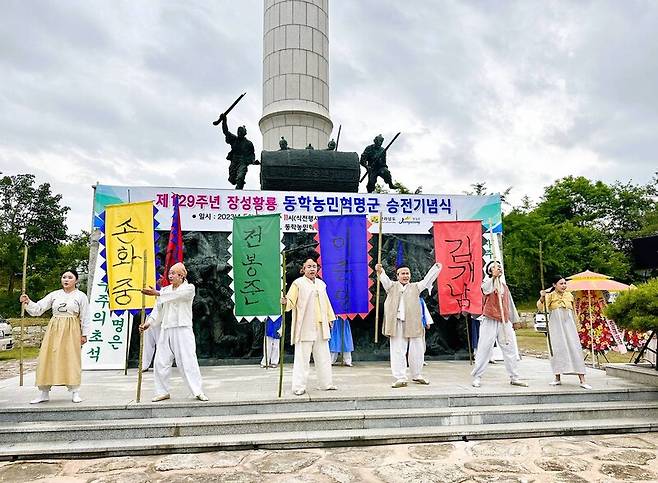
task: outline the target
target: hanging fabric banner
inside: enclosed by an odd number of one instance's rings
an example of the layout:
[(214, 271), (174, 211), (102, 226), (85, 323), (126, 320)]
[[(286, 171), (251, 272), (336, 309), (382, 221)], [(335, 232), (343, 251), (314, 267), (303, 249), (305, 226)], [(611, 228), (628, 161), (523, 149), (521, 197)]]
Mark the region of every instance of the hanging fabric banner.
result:
[[(155, 286), (154, 211), (153, 201), (106, 206), (105, 215), (105, 232), (104, 241), (106, 249), (106, 266), (110, 310), (119, 313), (124, 310), (130, 310), (132, 314), (141, 309), (142, 305), (142, 298), (141, 291), (143, 279), (144, 250), (147, 257), (147, 277), (145, 282), (146, 286)], [(155, 299), (151, 297), (146, 297), (146, 307), (150, 310), (153, 306)]]
[(327, 286), (327, 292), (335, 313), (352, 319), (357, 315), (366, 316), (372, 308), (370, 297), (371, 272), (369, 250), (369, 223), (364, 215), (344, 215), (340, 216), (318, 216), (316, 239), (319, 243), (318, 250), (320, 257), (318, 261), (321, 268), (319, 273)]
[(459, 314), (463, 312), (474, 314), (482, 314), (482, 293), (481, 289), (482, 277), (482, 221), (453, 221), (449, 222), (433, 222), (434, 242), (436, 261), (442, 264), (443, 268), (438, 276), (438, 295), (440, 314), (445, 315)]
[(233, 221), (233, 231), (229, 238), (231, 242), (231, 260), (232, 268), (231, 272), (234, 303), (234, 313), (237, 319), (258, 317), (263, 318), (281, 311), (280, 299), (281, 295), (281, 239), (282, 235), (279, 214), (271, 215), (249, 216), (236, 217)]

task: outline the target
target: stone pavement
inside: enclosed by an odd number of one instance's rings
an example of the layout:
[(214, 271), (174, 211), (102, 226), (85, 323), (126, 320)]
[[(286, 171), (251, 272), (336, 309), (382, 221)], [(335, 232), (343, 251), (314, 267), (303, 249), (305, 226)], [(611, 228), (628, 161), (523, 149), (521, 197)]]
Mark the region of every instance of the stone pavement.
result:
[(383, 446), (272, 451), (262, 450), (108, 458), (88, 460), (44, 460), (36, 462), (0, 463), (0, 482), (28, 482), (131, 483), (164, 482), (172, 483), (241, 482), (293, 483), (298, 482), (380, 482), (384, 483), (475, 482), (607, 482), (621, 482), (658, 481), (658, 433), (566, 437)]
[[(423, 371), (431, 383), (428, 387), (410, 383), (407, 388), (391, 389), (392, 379), (388, 362), (368, 362), (358, 363), (353, 367), (333, 367), (334, 381), (339, 390), (326, 392), (315, 390), (316, 381), (313, 366), (309, 380), (308, 393), (300, 398), (291, 394), (291, 365), (285, 365), (283, 395), (286, 399), (322, 397), (326, 398), (352, 396), (429, 395), (435, 394), (474, 393), (544, 392), (561, 393), (582, 392), (576, 376), (564, 376), (563, 385), (554, 387), (548, 384), (552, 379), (549, 361), (526, 357), (519, 363), (521, 377), (529, 383), (529, 388), (511, 387), (503, 363), (490, 364), (482, 379), (482, 387), (478, 389), (471, 387), (470, 367), (468, 361), (430, 361)], [(205, 392), (212, 401), (243, 401), (276, 399), (278, 390), (279, 369), (262, 369), (256, 365), (234, 366), (205, 366), (201, 368)], [(125, 377), (122, 370), (94, 371), (83, 371), (81, 394), (84, 400), (79, 406), (71, 403), (69, 394), (65, 388), (52, 388), (50, 406), (68, 406), (72, 407), (125, 404), (134, 402), (136, 394), (136, 371), (132, 368)], [(35, 372), (25, 374), (23, 387), (18, 387), (18, 377), (0, 380), (0, 408), (26, 404), (38, 394), (34, 384)], [(639, 384), (616, 377), (606, 376), (604, 370), (587, 368), (587, 379), (594, 389), (625, 389), (643, 387)], [(162, 404), (191, 401), (178, 370), (174, 369), (172, 373), (172, 399)], [(153, 372), (144, 373), (142, 389), (142, 402), (150, 401), (154, 391)]]

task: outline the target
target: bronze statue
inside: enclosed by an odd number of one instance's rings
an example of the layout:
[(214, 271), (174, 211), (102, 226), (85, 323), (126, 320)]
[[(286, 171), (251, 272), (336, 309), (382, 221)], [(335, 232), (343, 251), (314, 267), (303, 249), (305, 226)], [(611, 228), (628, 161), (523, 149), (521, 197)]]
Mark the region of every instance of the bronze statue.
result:
[(380, 134), (374, 138), (374, 144), (367, 146), (361, 156), (360, 162), (362, 166), (366, 167), (368, 176), (367, 189), (368, 193), (373, 193), (378, 177), (381, 177), (388, 185), (391, 189), (395, 189), (389, 169), (386, 162), (386, 152), (388, 148), (397, 137), (397, 135), (386, 148), (382, 147), (384, 137)]
[(280, 150), (288, 150), (288, 144), (286, 140), (282, 135), (281, 138), (279, 142)]
[(225, 136), (226, 143), (230, 145), (231, 149), (226, 158), (230, 160), (229, 171), (229, 182), (234, 185), (236, 189), (240, 190), (244, 188), (246, 174), (249, 164), (259, 164), (255, 159), (255, 153), (253, 143), (246, 138), (246, 126), (241, 126), (237, 128), (237, 136), (230, 132), (227, 125), (226, 115), (222, 114), (219, 119), (222, 124), (222, 130)]
[(304, 149), (313, 150), (314, 150), (314, 148), (310, 142), (307, 147)]
[(335, 151), (337, 146), (335, 141), (333, 140), (335, 139), (331, 139), (328, 144), (327, 148), (325, 149), (328, 151)]

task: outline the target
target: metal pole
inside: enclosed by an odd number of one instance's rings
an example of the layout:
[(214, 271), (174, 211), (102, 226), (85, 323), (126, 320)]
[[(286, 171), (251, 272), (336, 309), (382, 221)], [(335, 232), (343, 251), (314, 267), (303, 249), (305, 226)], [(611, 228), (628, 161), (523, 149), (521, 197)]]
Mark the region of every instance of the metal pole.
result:
[[(377, 274), (376, 298), (375, 311), (375, 330), (374, 339), (375, 343), (378, 343), (379, 323), (379, 316), (380, 294), (380, 277), (378, 273)], [(380, 211), (379, 215), (378, 232), (378, 244), (377, 263), (381, 266), (382, 242), (382, 214)]]
[[(19, 377), (19, 386), (24, 386), (24, 354), (23, 350), (24, 346), (24, 328), (25, 306), (22, 302), (21, 304), (20, 334), (19, 339), (20, 346)], [(27, 244), (24, 244), (23, 270), (22, 275), (22, 294), (25, 295), (26, 293), (26, 276), (27, 264), (28, 248)]]
[(592, 366), (595, 367), (598, 365), (598, 360), (595, 361), (594, 340), (593, 322), (592, 317), (591, 295), (591, 291), (589, 289), (588, 292), (589, 313), (590, 331), (591, 352), (592, 356)]

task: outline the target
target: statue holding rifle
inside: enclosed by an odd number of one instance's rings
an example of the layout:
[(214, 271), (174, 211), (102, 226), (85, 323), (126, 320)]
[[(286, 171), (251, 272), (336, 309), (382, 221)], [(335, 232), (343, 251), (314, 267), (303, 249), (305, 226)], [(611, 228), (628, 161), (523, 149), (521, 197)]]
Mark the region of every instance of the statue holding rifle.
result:
[(389, 169), (386, 162), (386, 153), (391, 144), (396, 140), (400, 133), (398, 133), (386, 147), (382, 147), (384, 139), (381, 134), (374, 138), (374, 143), (366, 147), (361, 157), (360, 162), (368, 171), (361, 179), (362, 182), (366, 175), (368, 176), (367, 191), (370, 193), (374, 191), (378, 177), (381, 177), (388, 185), (391, 189), (395, 189)]
[(226, 143), (230, 145), (231, 149), (226, 158), (230, 161), (228, 181), (240, 190), (244, 188), (246, 174), (249, 164), (260, 164), (255, 159), (255, 153), (253, 143), (246, 138), (246, 126), (241, 126), (237, 128), (237, 136), (229, 131), (227, 123), (227, 115), (242, 98), (246, 94), (242, 94), (225, 112), (220, 115), (218, 120), (214, 121), (212, 125), (218, 125), (221, 121), (222, 125), (222, 130), (225, 137)]

